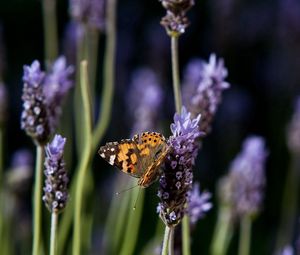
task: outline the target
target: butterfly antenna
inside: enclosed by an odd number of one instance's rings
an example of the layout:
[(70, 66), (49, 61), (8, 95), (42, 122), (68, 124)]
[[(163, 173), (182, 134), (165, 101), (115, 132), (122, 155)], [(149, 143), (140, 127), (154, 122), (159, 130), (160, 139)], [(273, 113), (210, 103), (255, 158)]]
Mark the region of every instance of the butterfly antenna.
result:
[(128, 191), (137, 187), (138, 185), (137, 183), (135, 186), (125, 189), (119, 192), (116, 192), (116, 195), (120, 195), (120, 194)]
[(136, 208), (136, 205), (138, 201), (141, 191), (141, 186), (138, 191), (138, 194), (134, 204), (133, 210), (137, 209)]

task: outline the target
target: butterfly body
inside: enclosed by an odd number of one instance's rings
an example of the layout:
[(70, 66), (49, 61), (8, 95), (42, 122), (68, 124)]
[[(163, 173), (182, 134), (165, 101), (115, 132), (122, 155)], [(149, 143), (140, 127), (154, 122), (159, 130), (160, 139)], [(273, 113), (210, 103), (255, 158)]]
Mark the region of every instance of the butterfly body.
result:
[(155, 132), (144, 132), (144, 133), (135, 135), (132, 139), (125, 139), (118, 142), (110, 142), (100, 148), (98, 152), (100, 156), (106, 160), (110, 164), (117, 167), (122, 171), (134, 177), (139, 178), (138, 185), (145, 188), (147, 187), (157, 180), (160, 174), (160, 167), (168, 154), (169, 148), (164, 137), (160, 134)]

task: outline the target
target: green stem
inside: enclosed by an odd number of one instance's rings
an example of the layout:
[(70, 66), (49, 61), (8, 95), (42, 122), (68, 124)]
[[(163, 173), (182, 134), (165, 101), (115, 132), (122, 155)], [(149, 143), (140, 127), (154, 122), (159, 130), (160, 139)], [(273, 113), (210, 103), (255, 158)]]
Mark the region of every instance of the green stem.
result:
[(84, 142), (84, 134), (83, 136), (84, 131), (83, 126), (84, 124), (81, 117), (84, 114), (83, 109), (83, 105), (81, 92), (80, 79), (81, 79), (80, 72), (81, 61), (86, 60), (88, 60), (88, 56), (87, 33), (87, 26), (83, 24), (79, 23), (78, 24), (78, 29), (80, 29), (81, 35), (78, 41), (77, 41), (76, 64), (76, 85), (74, 91), (74, 103), (73, 101), (75, 116), (74, 114), (75, 122), (76, 147), (77, 155), (82, 155), (83, 146)]
[[(74, 201), (75, 200), (71, 199), (68, 202), (63, 214), (62, 215), (60, 221), (58, 233), (58, 254), (63, 254), (64, 247), (67, 243), (67, 239), (68, 239), (71, 226), (73, 219), (74, 213), (73, 215)], [(78, 174), (76, 171), (74, 178), (75, 181), (72, 184), (70, 190), (70, 197), (74, 197), (75, 191), (76, 186), (75, 186)]]
[(33, 216), (33, 247), (32, 254), (34, 255), (38, 255), (40, 254), (41, 242), (41, 212), (42, 206), (41, 208), (42, 198), (42, 183), (43, 169), (44, 151), (44, 147), (37, 144), (36, 149), (36, 158), (35, 179), (34, 187)]
[(170, 230), (171, 234), (170, 232), (169, 245), (168, 249), (169, 251), (169, 255), (174, 255), (174, 231), (175, 231), (174, 227), (170, 227)]
[(126, 222), (128, 209), (130, 206), (130, 193), (128, 192), (122, 194), (122, 197), (115, 195), (125, 183), (125, 176), (121, 175), (118, 175), (114, 183), (114, 190), (109, 209), (105, 222), (104, 233), (104, 237), (102, 243), (103, 250), (102, 253), (105, 254), (117, 254), (119, 250), (121, 241), (124, 235), (124, 231)]
[[(99, 30), (95, 28), (88, 28), (87, 35), (88, 55), (89, 71), (90, 91), (91, 99), (92, 111), (94, 111), (95, 107), (94, 108), (95, 102), (94, 104), (95, 96), (95, 91), (97, 79), (98, 56), (99, 33)], [(92, 116), (94, 119), (94, 112), (92, 112)]]
[(182, 243), (183, 241), (182, 247), (183, 251), (183, 255), (190, 255), (190, 222), (189, 224), (190, 220), (189, 217), (186, 215), (185, 215), (182, 221)]
[(5, 232), (6, 228), (5, 227), (4, 213), (5, 207), (4, 209), (5, 204), (4, 199), (5, 199), (4, 194), (3, 180), (4, 162), (3, 157), (4, 149), (3, 151), (4, 145), (4, 130), (3, 126), (0, 126), (0, 247), (3, 247), (6, 238), (5, 237)]
[(299, 189), (299, 177), (300, 161), (298, 155), (292, 155), (292, 161), (286, 177), (283, 194), (283, 198), (282, 202), (280, 223), (276, 243), (276, 247), (275, 251), (279, 251), (287, 244), (292, 242), (292, 239), (295, 223), (297, 219), (297, 205)]
[(49, 68), (49, 64), (53, 62), (57, 57), (58, 53), (57, 29), (56, 7), (56, 0), (44, 0), (42, 1), (43, 11), (43, 18), (44, 28), (45, 34), (44, 34), (45, 56), (46, 64)]
[[(140, 223), (141, 218), (143, 209), (144, 195), (145, 190), (140, 188), (139, 188), (131, 191), (130, 190), (131, 196), (131, 205), (129, 209), (129, 213), (127, 210), (127, 216), (129, 216), (128, 220), (127, 221), (127, 225), (123, 242), (120, 254), (123, 255), (130, 255), (134, 253), (134, 249), (136, 244), (136, 242), (138, 235)], [(136, 209), (133, 208), (136, 207)]]
[(82, 60), (80, 71), (81, 83), (80, 81), (83, 106), (84, 110), (84, 114), (83, 118), (84, 120), (83, 124), (85, 125), (84, 129), (85, 131), (84, 138), (85, 144), (82, 158), (80, 162), (78, 173), (78, 178), (76, 179), (76, 183), (74, 211), (74, 225), (73, 248), (73, 255), (80, 255), (81, 241), (81, 215), (83, 191), (86, 172), (88, 168), (91, 155), (91, 149), (92, 139), (91, 135), (92, 131), (92, 127), (91, 108), (89, 91), (88, 80), (87, 62)]
[[(101, 114), (96, 125), (95, 131), (93, 133), (93, 142), (92, 146), (93, 151), (96, 149), (100, 141), (105, 133), (109, 123), (110, 119), (114, 87), (115, 65), (115, 59), (116, 29), (116, 0), (108, 0), (106, 6), (107, 33), (106, 38), (106, 46), (104, 64), (104, 87), (102, 95), (102, 104), (100, 110)], [(63, 230), (59, 236), (59, 244), (65, 244), (70, 230), (73, 216), (72, 209), (73, 207), (70, 202), (68, 206), (70, 209), (68, 210), (67, 208), (61, 220), (61, 225), (60, 229)], [(71, 195), (74, 194), (77, 188), (76, 185), (78, 176), (75, 172), (74, 182), (72, 183), (71, 188)], [(76, 87), (75, 89), (75, 100), (74, 104), (76, 110), (78, 109), (78, 103), (76, 95)], [(78, 115), (76, 113), (75, 117)], [(79, 53), (76, 55), (80, 55)], [(77, 113), (81, 111), (77, 111)]]
[(168, 255), (168, 251), (169, 243), (171, 232), (172, 232), (170, 227), (166, 226), (165, 229), (163, 244), (162, 251), (161, 255)]
[(2, 178), (4, 169), (3, 155), (4, 141), (3, 142), (4, 135), (4, 131), (2, 126), (0, 126), (0, 247), (3, 247), (4, 235), (4, 205), (3, 182)]
[(100, 113), (93, 135), (93, 151), (97, 148), (98, 144), (102, 138), (105, 133), (110, 121), (111, 115), (112, 104), (114, 88), (115, 67), (116, 43), (116, 16), (117, 0), (108, 0), (106, 4), (106, 15), (107, 25), (106, 29), (107, 33), (107, 37), (105, 53), (104, 60), (104, 75), (103, 77), (104, 81), (104, 85), (101, 104)]
[(56, 246), (57, 248), (56, 241), (56, 235), (58, 219), (58, 214), (56, 212), (52, 212), (51, 217), (51, 226), (50, 243), (50, 255), (56, 255)]
[(176, 112), (180, 113), (182, 105), (181, 95), (180, 84), (179, 69), (178, 50), (178, 36), (172, 36), (171, 39), (171, 44), (172, 64), (172, 71), (173, 85), (173, 89), (175, 100)]
[(240, 231), (239, 250), (239, 255), (249, 255), (250, 251), (251, 232), (251, 219), (250, 215), (246, 215), (242, 217), (240, 224)]
[(218, 216), (218, 220), (215, 228), (211, 249), (211, 254), (214, 255), (223, 255), (227, 254), (229, 243), (232, 237), (233, 232), (232, 225), (230, 209), (226, 206), (222, 206), (219, 210)]
[[(4, 154), (3, 156), (4, 150), (3, 151), (4, 145), (4, 130), (2, 126), (0, 128), (0, 189), (2, 189), (3, 185), (2, 181), (4, 168), (4, 159), (3, 161)], [(1, 216), (1, 210), (0, 212), (0, 218)], [(1, 200), (1, 195), (0, 198)]]

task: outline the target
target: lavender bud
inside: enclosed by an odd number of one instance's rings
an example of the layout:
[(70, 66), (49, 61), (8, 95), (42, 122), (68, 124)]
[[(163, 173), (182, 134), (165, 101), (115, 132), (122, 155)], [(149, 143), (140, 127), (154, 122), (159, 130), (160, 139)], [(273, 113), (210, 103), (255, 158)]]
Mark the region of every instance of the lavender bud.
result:
[(152, 131), (157, 130), (157, 126), (160, 109), (162, 103), (162, 99), (163, 93), (161, 87), (155, 74), (152, 70), (147, 68), (143, 68), (138, 70), (134, 72), (131, 86), (129, 92), (128, 97), (129, 112), (134, 115), (133, 122), (134, 124), (132, 132), (134, 134), (146, 131)]
[(6, 88), (4, 84), (0, 82), (0, 127), (4, 124), (7, 118), (7, 106), (8, 102), (7, 97), (8, 97)]
[(168, 142), (172, 150), (167, 157), (164, 168), (159, 181), (160, 182), (158, 193), (160, 200), (160, 202), (157, 209), (164, 223), (169, 226), (174, 226), (179, 223), (187, 211), (186, 204), (189, 198), (190, 191), (192, 187), (193, 177), (192, 167), (195, 163), (195, 159), (198, 152), (198, 146), (197, 139), (202, 135), (198, 128), (200, 119), (200, 115), (196, 118), (191, 118), (191, 114), (187, 112), (185, 108), (183, 108), (181, 114), (175, 114), (174, 118), (174, 122), (171, 126), (172, 135)]
[(201, 218), (204, 217), (205, 213), (211, 209), (212, 207), (212, 203), (210, 202), (209, 201), (211, 197), (211, 193), (205, 191), (200, 194), (199, 189), (200, 191), (200, 188), (199, 183), (195, 183), (192, 190), (191, 191), (189, 196), (188, 213), (189, 214), (191, 223), (194, 224)]
[(26, 131), (27, 134), (38, 144), (42, 145), (46, 143), (50, 135), (50, 129), (48, 119), (48, 110), (47, 103), (44, 96), (42, 83), (44, 79), (45, 75), (40, 68), (40, 64), (38, 61), (34, 61), (31, 66), (24, 66), (24, 70), (23, 81), (24, 82), (22, 99), (23, 101), (23, 111), (21, 117), (21, 128)]
[(292, 152), (295, 154), (300, 155), (300, 97), (298, 97), (295, 109), (294, 114), (290, 123), (288, 127), (287, 138), (288, 142), (288, 146), (291, 152)]
[(192, 116), (197, 116), (200, 112), (201, 116), (200, 130), (208, 134), (211, 128), (211, 123), (216, 112), (218, 106), (221, 102), (222, 98), (222, 91), (230, 87), (230, 84), (224, 81), (227, 76), (227, 70), (224, 66), (223, 59), (217, 59), (215, 54), (211, 54), (208, 63), (204, 62), (200, 60), (195, 60), (190, 63), (187, 68), (185, 74), (184, 78), (183, 93), (183, 103), (192, 114)]
[(189, 24), (189, 20), (186, 16), (186, 12), (194, 5), (194, 1), (192, 0), (160, 0), (162, 3), (162, 5), (167, 11), (166, 15), (162, 18), (161, 23), (162, 26), (164, 26), (169, 36), (178, 36), (184, 33)]
[(235, 216), (242, 217), (247, 214), (250, 215), (254, 215), (260, 211), (263, 199), (263, 195), (265, 183), (265, 162), (268, 154), (265, 147), (265, 142), (263, 138), (256, 136), (251, 136), (246, 139), (243, 144), (243, 149), (237, 156), (231, 164), (229, 173), (225, 180), (225, 187), (227, 187), (227, 194), (223, 194), (228, 197), (223, 200), (227, 201), (232, 207), (233, 213)]
[(65, 143), (66, 139), (59, 135), (55, 135), (53, 141), (46, 146), (45, 170), (44, 173), (46, 177), (45, 184), (44, 189), (43, 187), (44, 193), (43, 200), (46, 206), (51, 213), (54, 212), (59, 213), (65, 208), (68, 197), (67, 186), (69, 180), (65, 168), (65, 163), (63, 157)]
[(73, 19), (86, 24), (93, 28), (99, 29), (100, 30), (104, 30), (105, 20), (104, 16), (105, 14), (105, 1), (103, 0), (70, 0), (70, 12)]

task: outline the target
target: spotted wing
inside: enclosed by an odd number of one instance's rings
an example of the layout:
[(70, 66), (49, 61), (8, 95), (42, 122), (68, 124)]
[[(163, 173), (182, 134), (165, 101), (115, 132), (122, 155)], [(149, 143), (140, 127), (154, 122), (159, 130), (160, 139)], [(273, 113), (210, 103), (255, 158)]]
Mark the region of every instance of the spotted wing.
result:
[(110, 164), (117, 167), (122, 171), (134, 177), (139, 178), (142, 174), (137, 167), (139, 160), (139, 153), (136, 142), (131, 139), (125, 139), (118, 142), (112, 142), (108, 143), (100, 148), (98, 152), (100, 156), (106, 160)]
[(147, 187), (157, 180), (159, 173), (160, 167), (164, 160), (168, 152), (168, 147), (165, 139), (160, 133), (152, 132), (145, 132), (140, 135), (136, 135), (133, 139), (136, 143), (140, 154), (140, 160), (137, 165), (137, 168), (142, 174), (139, 181), (139, 185), (143, 187)]
[(162, 151), (159, 155), (158, 158), (151, 163), (140, 178), (137, 184), (145, 188), (149, 186), (156, 181), (159, 177), (161, 173), (160, 168), (161, 166), (164, 162), (170, 150), (170, 147), (168, 147)]

